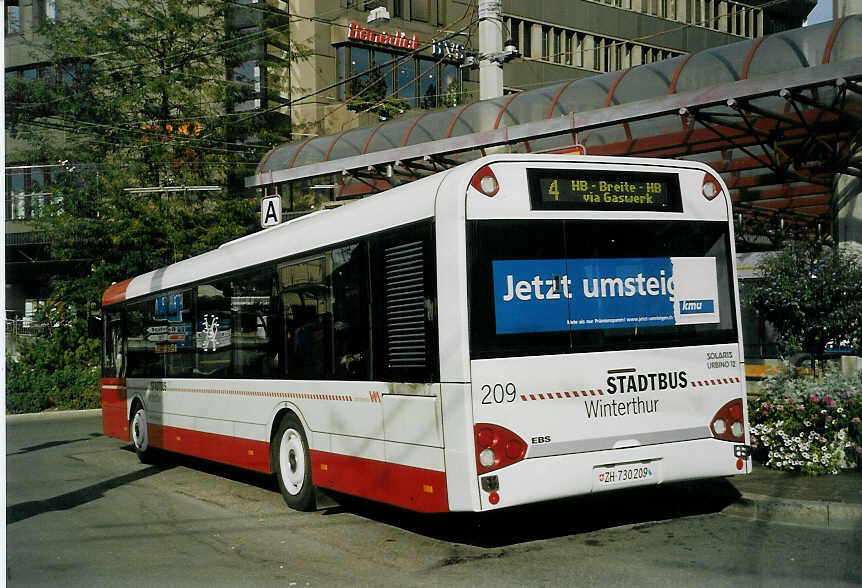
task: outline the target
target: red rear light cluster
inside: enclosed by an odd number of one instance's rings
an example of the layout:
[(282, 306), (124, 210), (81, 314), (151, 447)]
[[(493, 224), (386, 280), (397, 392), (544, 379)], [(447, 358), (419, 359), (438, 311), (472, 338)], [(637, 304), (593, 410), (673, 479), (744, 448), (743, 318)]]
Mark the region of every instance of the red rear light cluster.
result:
[(702, 193), (705, 198), (710, 201), (720, 194), (722, 190), (719, 180), (711, 173), (707, 172), (704, 177), (702, 185)]
[(493, 197), (499, 190), (499, 183), (495, 175), (489, 166), (487, 165), (481, 168), (475, 173), (470, 182), (470, 185), (486, 196)]
[(714, 437), (721, 440), (736, 442), (743, 442), (745, 435), (742, 400), (737, 398), (724, 405), (714, 416), (710, 424), (710, 428)]
[(474, 427), (477, 472), (483, 474), (511, 465), (523, 459), (527, 450), (527, 445), (524, 440), (510, 430), (496, 425), (484, 423), (476, 423)]

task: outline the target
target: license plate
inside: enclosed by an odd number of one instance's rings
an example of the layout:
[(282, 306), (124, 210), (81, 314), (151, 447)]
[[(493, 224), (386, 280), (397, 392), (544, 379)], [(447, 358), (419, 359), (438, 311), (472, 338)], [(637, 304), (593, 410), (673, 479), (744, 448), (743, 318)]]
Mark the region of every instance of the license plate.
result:
[(639, 462), (606, 466), (601, 466), (594, 468), (593, 487), (605, 487), (625, 485), (651, 484), (657, 482), (656, 462)]

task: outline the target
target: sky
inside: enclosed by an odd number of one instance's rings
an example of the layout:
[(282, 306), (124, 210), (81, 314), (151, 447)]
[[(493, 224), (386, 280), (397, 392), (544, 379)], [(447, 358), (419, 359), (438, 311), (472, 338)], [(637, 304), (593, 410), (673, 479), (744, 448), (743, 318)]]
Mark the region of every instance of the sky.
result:
[(809, 25), (815, 24), (826, 21), (832, 20), (832, 0), (819, 0), (813, 11), (809, 14), (808, 21)]

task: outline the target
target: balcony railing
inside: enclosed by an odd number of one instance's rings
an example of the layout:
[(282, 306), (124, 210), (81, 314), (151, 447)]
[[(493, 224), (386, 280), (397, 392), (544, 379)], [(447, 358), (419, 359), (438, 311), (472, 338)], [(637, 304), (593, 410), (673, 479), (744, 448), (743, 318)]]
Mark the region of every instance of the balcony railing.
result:
[(6, 335), (19, 336), (43, 336), (47, 334), (51, 327), (43, 325), (39, 325), (28, 319), (5, 319), (5, 331)]
[(40, 245), (49, 243), (47, 237), (47, 233), (40, 231), (28, 231), (30, 232), (10, 233), (6, 233), (6, 247), (12, 247), (30, 245)]

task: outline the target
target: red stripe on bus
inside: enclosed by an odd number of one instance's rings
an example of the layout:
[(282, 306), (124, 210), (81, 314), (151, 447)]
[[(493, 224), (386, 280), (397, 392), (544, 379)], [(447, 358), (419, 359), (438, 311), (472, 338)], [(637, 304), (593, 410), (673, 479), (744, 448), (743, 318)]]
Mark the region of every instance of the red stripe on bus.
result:
[(127, 413), (127, 396), (125, 384), (125, 380), (120, 378), (102, 378), (101, 383), (102, 427), (105, 435), (127, 441), (130, 440), (128, 425), (129, 421)]
[(312, 450), (311, 454), (312, 468), (312, 482), (320, 487), (394, 505), (415, 511), (428, 513), (437, 512), (448, 512), (448, 498), (445, 472), (395, 464), (370, 459)]
[(124, 281), (112, 284), (103, 294), (102, 302), (102, 306), (106, 306), (117, 303), (122, 302), (126, 299), (126, 290), (132, 280), (131, 278)]
[(149, 441), (152, 446), (179, 453), (264, 473), (271, 473), (269, 455), (269, 443), (260, 441), (155, 424), (149, 423), (148, 427)]

